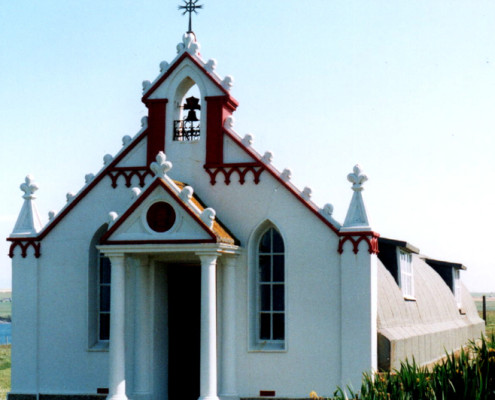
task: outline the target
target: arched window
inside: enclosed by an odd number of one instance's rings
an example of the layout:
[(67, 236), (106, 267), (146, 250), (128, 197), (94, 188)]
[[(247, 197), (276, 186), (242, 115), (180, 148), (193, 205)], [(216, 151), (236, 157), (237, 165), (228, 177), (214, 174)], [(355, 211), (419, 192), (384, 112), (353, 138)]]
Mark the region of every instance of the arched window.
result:
[(100, 253), (99, 255), (98, 272), (98, 302), (97, 306), (98, 322), (98, 341), (100, 342), (109, 340), (110, 336), (110, 302), (111, 280), (111, 264), (109, 258)]
[(108, 347), (110, 331), (110, 312), (111, 266), (109, 258), (104, 256), (97, 248), (100, 240), (103, 235), (107, 230), (107, 226), (105, 223), (94, 235), (91, 241), (89, 252), (89, 269), (88, 314), (89, 318), (88, 325), (89, 348), (104, 348)]
[(285, 266), (284, 243), (281, 235), (275, 228), (270, 227), (260, 237), (257, 248), (257, 272), (256, 276), (257, 298), (257, 337), (258, 343), (264, 343), (283, 344), (285, 339)]

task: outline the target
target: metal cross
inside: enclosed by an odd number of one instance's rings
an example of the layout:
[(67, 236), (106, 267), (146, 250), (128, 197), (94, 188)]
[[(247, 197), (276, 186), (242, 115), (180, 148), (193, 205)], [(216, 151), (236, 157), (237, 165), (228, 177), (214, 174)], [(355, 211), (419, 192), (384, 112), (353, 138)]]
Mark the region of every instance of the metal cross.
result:
[(189, 26), (188, 33), (192, 33), (192, 29), (191, 16), (193, 12), (197, 14), (197, 9), (201, 9), (204, 5), (197, 5), (198, 0), (183, 0), (184, 4), (185, 5), (179, 5), (178, 8), (179, 10), (184, 9), (185, 11), (181, 14), (184, 15), (189, 12)]

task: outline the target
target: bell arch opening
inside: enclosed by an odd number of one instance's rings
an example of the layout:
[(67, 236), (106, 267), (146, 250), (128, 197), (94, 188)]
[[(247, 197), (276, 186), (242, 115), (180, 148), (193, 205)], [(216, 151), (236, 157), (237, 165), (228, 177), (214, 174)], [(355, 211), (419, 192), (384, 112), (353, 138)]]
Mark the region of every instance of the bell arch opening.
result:
[(174, 121), (173, 140), (181, 142), (190, 142), (200, 140), (201, 134), (201, 106), (202, 98), (200, 90), (198, 86), (193, 79), (187, 77), (178, 85), (174, 99)]

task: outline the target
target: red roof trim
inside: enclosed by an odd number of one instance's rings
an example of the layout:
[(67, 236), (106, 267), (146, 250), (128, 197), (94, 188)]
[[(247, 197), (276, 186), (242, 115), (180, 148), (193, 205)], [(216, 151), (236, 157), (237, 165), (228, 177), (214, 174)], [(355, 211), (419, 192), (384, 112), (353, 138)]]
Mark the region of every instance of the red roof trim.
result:
[(136, 138), (102, 171), (85, 187), (83, 191), (78, 194), (62, 211), (62, 212), (55, 217), (55, 219), (50, 222), (33, 240), (42, 240), (64, 217), (110, 172), (130, 151), (134, 148), (147, 136), (148, 130), (146, 129)]
[(217, 243), (217, 241), (213, 239), (182, 239), (180, 240), (145, 240), (141, 241), (137, 240), (133, 241), (134, 240), (118, 240), (114, 241), (110, 240), (107, 241), (103, 244), (110, 245), (127, 245), (150, 244), (184, 244), (213, 243)]
[(170, 195), (171, 195), (175, 202), (181, 206), (202, 228), (211, 238), (212, 242), (217, 242), (217, 237), (201, 219), (187, 207), (183, 203), (181, 199), (167, 186), (163, 180), (158, 178), (154, 180), (151, 184), (127, 210), (103, 236), (101, 239), (101, 244), (113, 243), (117, 242), (108, 240), (111, 236), (127, 219), (146, 199), (156, 187), (160, 186)]
[(336, 227), (321, 214), (318, 208), (314, 204), (310, 203), (302, 198), (299, 191), (291, 184), (283, 180), (280, 176), (279, 172), (272, 166), (261, 161), (262, 157), (252, 149), (246, 147), (238, 136), (233, 134), (229, 130), (224, 129), (224, 133), (230, 138), (236, 142), (247, 154), (263, 165), (266, 170), (280, 183), (290, 192), (307, 208), (311, 211), (325, 224), (334, 231), (337, 235), (341, 235), (338, 228)]
[(182, 62), (185, 58), (189, 58), (200, 70), (204, 72), (217, 87), (235, 104), (237, 104), (237, 102), (223, 86), (218, 82), (216, 78), (211, 76), (211, 75), (197, 59), (188, 52), (186, 50), (152, 86), (145, 94), (142, 98), (142, 102), (146, 103), (150, 101), (156, 101), (162, 99), (150, 99), (151, 94), (161, 85)]

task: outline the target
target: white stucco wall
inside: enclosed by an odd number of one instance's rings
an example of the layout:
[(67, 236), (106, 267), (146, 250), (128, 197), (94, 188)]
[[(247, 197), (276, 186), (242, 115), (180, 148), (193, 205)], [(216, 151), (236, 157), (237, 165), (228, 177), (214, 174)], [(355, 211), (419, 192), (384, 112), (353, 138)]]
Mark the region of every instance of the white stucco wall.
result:
[[(203, 78), (194, 64), (187, 60), (186, 64), (174, 72), (153, 97), (168, 97), (166, 149), (167, 158), (175, 165), (168, 174), (171, 178), (187, 182), (206, 205), (215, 209), (218, 217), (240, 242), (243, 249), (237, 263), (235, 288), (236, 298), (236, 369), (238, 394), (242, 397), (257, 397), (261, 390), (274, 390), (277, 397), (306, 397), (313, 389), (323, 396), (330, 396), (338, 385), (349, 377), (341, 375), (342, 319), (342, 277), (337, 235), (283, 185), (266, 171), (262, 173), (259, 184), (254, 184), (251, 173), (247, 175), (244, 185), (239, 184), (237, 173), (232, 174), (230, 186), (224, 183), (223, 175), (219, 174), (215, 185), (210, 185), (210, 177), (204, 169), (206, 103), (202, 102), (202, 137), (198, 142), (180, 143), (171, 141), (171, 125), (174, 118), (174, 97), (178, 92), (176, 86), (192, 78), (198, 85), (202, 96), (221, 94), (220, 89)], [(88, 344), (88, 280), (89, 246), (94, 233), (106, 222), (110, 211), (121, 214), (131, 205), (130, 189), (125, 187), (123, 178), (118, 179), (118, 188), (112, 189), (110, 178), (106, 177), (42, 240), (42, 255), (40, 259), (14, 257), (13, 289), (23, 298), (15, 301), (19, 319), (14, 319), (13, 331), (22, 347), (18, 346), (13, 352), (13, 392), (22, 393), (94, 394), (97, 388), (108, 388), (108, 352), (90, 348)], [(251, 346), (254, 329), (249, 311), (255, 291), (251, 281), (256, 273), (252, 242), (260, 238), (252, 234), (267, 220), (279, 230), (284, 240), (286, 253), (286, 347), (279, 351), (262, 351)], [(134, 338), (135, 305), (132, 267), (127, 267), (126, 325), (128, 394), (132, 399), (134, 387)], [(227, 158), (231, 161), (250, 161), (249, 157), (230, 139), (225, 141)], [(165, 300), (159, 285), (166, 283), (166, 276), (154, 270), (154, 302), (157, 311)], [(143, 161), (146, 144), (144, 140), (118, 165), (130, 166)], [(353, 265), (365, 275), (375, 266), (364, 245), (360, 245), (362, 254)], [(154, 387), (159, 393), (166, 390), (159, 377), (165, 378), (166, 370), (162, 367), (153, 371)], [(361, 279), (358, 289), (370, 298), (373, 278)], [(370, 331), (371, 315), (362, 311), (351, 327), (358, 331), (361, 317), (366, 317), (365, 332)], [(20, 378), (22, 368), (37, 370), (37, 381), (32, 376)], [(369, 342), (363, 346), (368, 352), (364, 363), (351, 365), (369, 365), (373, 356)], [(159, 356), (167, 357), (163, 343), (157, 346)], [(165, 314), (156, 311), (153, 318), (157, 321), (165, 319)], [(220, 282), (216, 293), (220, 303), (223, 295)], [(37, 343), (39, 364), (32, 363)], [(350, 340), (372, 339), (366, 334)], [(353, 290), (352, 282), (346, 282), (346, 290)], [(219, 267), (218, 282), (223, 281), (222, 271)], [(38, 330), (29, 329), (38, 320)], [(155, 330), (154, 344), (160, 341)], [(222, 388), (222, 378), (220, 374), (218, 387)], [(353, 279), (353, 274), (347, 274), (345, 279)], [(221, 332), (219, 328), (219, 339), (221, 352)], [(354, 377), (362, 371), (353, 371)], [(22, 322), (27, 315), (29, 322)], [(219, 327), (223, 321), (219, 315)]]

